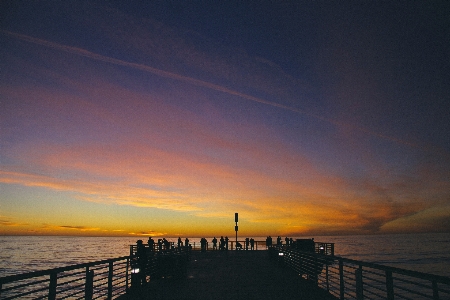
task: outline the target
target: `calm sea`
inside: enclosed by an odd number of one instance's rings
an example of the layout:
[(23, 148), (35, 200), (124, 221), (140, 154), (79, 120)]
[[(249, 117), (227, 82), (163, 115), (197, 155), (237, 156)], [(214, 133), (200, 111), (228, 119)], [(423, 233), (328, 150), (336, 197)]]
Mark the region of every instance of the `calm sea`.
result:
[[(11, 236), (0, 236), (0, 277), (15, 274), (58, 267), (129, 255), (129, 244), (134, 244), (138, 238), (134, 237), (65, 237), (23, 236), (19, 237)], [(359, 260), (445, 276), (450, 276), (450, 233), (434, 234), (379, 235), (361, 236), (332, 236), (314, 237), (316, 242), (326, 242), (335, 243), (335, 255)], [(200, 238), (190, 238), (191, 243), (199, 243)], [(254, 237), (255, 240), (265, 240), (265, 237)], [(175, 242), (177, 238), (167, 238)], [(141, 238), (145, 242), (147, 238)]]

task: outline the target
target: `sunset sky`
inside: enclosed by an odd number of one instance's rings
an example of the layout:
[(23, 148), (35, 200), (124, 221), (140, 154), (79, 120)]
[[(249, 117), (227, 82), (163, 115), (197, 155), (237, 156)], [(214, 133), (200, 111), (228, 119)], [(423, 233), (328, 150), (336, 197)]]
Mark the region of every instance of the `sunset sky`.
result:
[(239, 236), (283, 235), (288, 236), (430, 232), (450, 232), (450, 3), (437, 1), (43, 1), (11, 1), (0, 1), (0, 232), (4, 235), (219, 236), (234, 236), (234, 213), (239, 212)]

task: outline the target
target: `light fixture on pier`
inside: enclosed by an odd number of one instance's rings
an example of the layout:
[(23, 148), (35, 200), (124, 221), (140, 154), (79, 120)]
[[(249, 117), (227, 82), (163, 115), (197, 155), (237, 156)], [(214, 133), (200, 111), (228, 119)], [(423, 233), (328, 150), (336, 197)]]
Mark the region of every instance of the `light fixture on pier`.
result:
[(325, 249), (323, 245), (322, 244), (319, 248), (319, 253), (321, 254), (325, 254)]

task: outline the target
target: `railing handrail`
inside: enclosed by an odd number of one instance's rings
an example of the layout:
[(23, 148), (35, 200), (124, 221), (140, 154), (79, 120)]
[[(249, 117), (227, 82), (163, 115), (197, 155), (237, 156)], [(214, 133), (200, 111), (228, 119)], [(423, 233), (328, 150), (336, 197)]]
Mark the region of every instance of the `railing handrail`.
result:
[[(422, 272), (384, 265), (376, 263), (352, 259), (339, 256), (327, 255), (322, 255), (317, 253), (313, 253), (301, 251), (297, 252), (308, 255), (312, 255), (323, 256), (335, 260), (341, 260), (350, 263), (384, 271), (390, 271), (399, 274), (436, 281), (442, 283), (450, 284), (450, 277)], [(123, 256), (120, 257), (85, 263), (78, 264), (61, 267), (30, 272), (5, 276), (0, 278), (0, 283), (4, 284), (15, 281), (27, 279), (35, 277), (49, 275), (52, 273), (59, 273), (76, 269), (89, 267), (101, 264), (104, 264), (130, 258), (130, 256)]]
[(436, 281), (440, 283), (450, 284), (450, 277), (417, 271), (410, 270), (401, 268), (384, 265), (376, 263), (357, 260), (333, 255), (327, 255), (314, 252), (307, 252), (294, 249), (290, 249), (295, 251), (304, 255), (314, 256), (319, 257), (327, 257), (325, 258), (338, 261), (340, 260), (344, 262), (350, 263), (355, 265), (367, 267), (384, 271), (390, 271), (399, 274), (413, 277), (420, 278), (432, 281)]
[[(450, 284), (450, 277), (417, 271), (410, 270), (396, 267), (388, 266), (376, 263), (368, 262), (361, 261), (342, 257), (338, 256), (326, 256), (337, 260), (341, 260), (344, 262), (348, 262), (350, 263), (384, 271), (390, 271), (398, 274), (410, 276), (418, 278), (422, 278), (428, 280), (434, 280), (438, 282), (443, 283)], [(321, 254), (316, 254), (319, 255)]]
[(83, 268), (114, 262), (130, 258), (130, 256), (124, 256), (120, 257), (91, 262), (83, 263), (61, 267), (43, 270), (29, 272), (27, 273), (17, 274), (0, 277), (0, 284), (4, 284), (20, 280), (28, 279), (30, 278), (49, 275), (53, 273), (59, 273), (73, 270)]
[[(326, 255), (315, 252), (302, 251), (294, 248), (272, 247), (272, 257), (278, 256), (279, 260), (303, 276), (312, 281), (319, 286), (333, 294), (339, 299), (348, 299), (347, 296), (352, 299), (364, 299), (363, 293), (367, 293), (388, 299), (393, 299), (399, 297), (406, 299), (413, 299), (408, 296), (425, 296), (429, 299), (449, 299), (450, 291), (450, 277), (437, 275), (374, 263), (331, 255)], [(440, 298), (439, 293), (443, 293), (444, 298)], [(330, 292), (330, 286), (333, 286), (333, 292)], [(410, 288), (413, 284), (417, 289)], [(379, 293), (386, 293), (384, 296)]]

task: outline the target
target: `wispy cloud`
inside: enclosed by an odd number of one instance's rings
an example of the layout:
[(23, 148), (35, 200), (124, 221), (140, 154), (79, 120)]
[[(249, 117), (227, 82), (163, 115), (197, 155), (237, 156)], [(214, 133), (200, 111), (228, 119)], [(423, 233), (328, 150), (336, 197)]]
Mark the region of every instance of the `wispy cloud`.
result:
[(129, 235), (138, 236), (150, 236), (154, 237), (163, 236), (167, 235), (167, 233), (152, 231), (143, 231), (141, 232), (132, 232), (128, 233)]
[(185, 198), (181, 192), (160, 191), (149, 188), (140, 188), (126, 185), (122, 182), (91, 182), (75, 180), (63, 180), (41, 175), (0, 171), (0, 182), (10, 184), (18, 184), (31, 187), (39, 187), (54, 190), (80, 193), (79, 199), (100, 203), (111, 204), (131, 205), (139, 207), (152, 207), (184, 211), (198, 210), (198, 208), (187, 203), (181, 203), (180, 199)]
[[(134, 144), (117, 148), (127, 153), (127, 159), (113, 149), (102, 149), (100, 156), (109, 158), (105, 161), (90, 162), (92, 155), (98, 150), (77, 148), (73, 153), (71, 148), (51, 146), (42, 149), (40, 159), (33, 162), (51, 169), (57, 168), (64, 174), (82, 174), (83, 177), (68, 179), (9, 171), (0, 171), (0, 182), (78, 193), (77, 199), (99, 203), (126, 205), (138, 207), (150, 207), (190, 213), (201, 217), (216, 218), (223, 218), (238, 210), (251, 222), (276, 224), (287, 233), (305, 233), (297, 230), (307, 231), (320, 228), (324, 231), (345, 232), (352, 231), (377, 232), (383, 228), (384, 224), (412, 215), (445, 201), (445, 185), (428, 183), (419, 184), (415, 181), (405, 182), (401, 178), (388, 184), (376, 181), (361, 180), (357, 181), (322, 174), (310, 166), (309, 173), (310, 178), (303, 181), (303, 175), (287, 168), (284, 173), (290, 175), (279, 177), (259, 171), (242, 168), (236, 173), (236, 168), (215, 163), (201, 162), (192, 157), (155, 151), (143, 145)], [(423, 201), (423, 197), (418, 194), (426, 190), (429, 197), (432, 190), (435, 196), (434, 201)], [(141, 160), (134, 156), (133, 149), (140, 153)], [(142, 163), (147, 157), (152, 157), (152, 162)]]
[(96, 231), (100, 230), (100, 228), (94, 227), (78, 226), (62, 225), (60, 226), (55, 226), (58, 228), (62, 229), (66, 229), (80, 231)]
[(168, 78), (191, 84), (195, 86), (204, 87), (216, 91), (221, 92), (244, 99), (258, 103), (278, 108), (311, 117), (334, 125), (343, 129), (360, 131), (366, 134), (414, 148), (418, 148), (425, 151), (437, 152), (450, 159), (450, 154), (443, 149), (430, 145), (424, 146), (385, 134), (373, 131), (369, 129), (349, 123), (339, 121), (326, 117), (301, 109), (275, 102), (270, 101), (234, 90), (217, 84), (182, 75), (151, 67), (143, 64), (130, 62), (102, 55), (80, 48), (64, 45), (14, 32), (4, 30), (0, 30), (2, 34), (31, 43), (51, 48), (57, 50), (92, 59), (120, 66), (123, 66), (147, 72), (161, 77)]
[(0, 219), (0, 226), (14, 226), (12, 227), (21, 226), (25, 226), (30, 225), (27, 223), (15, 222), (8, 219)]

